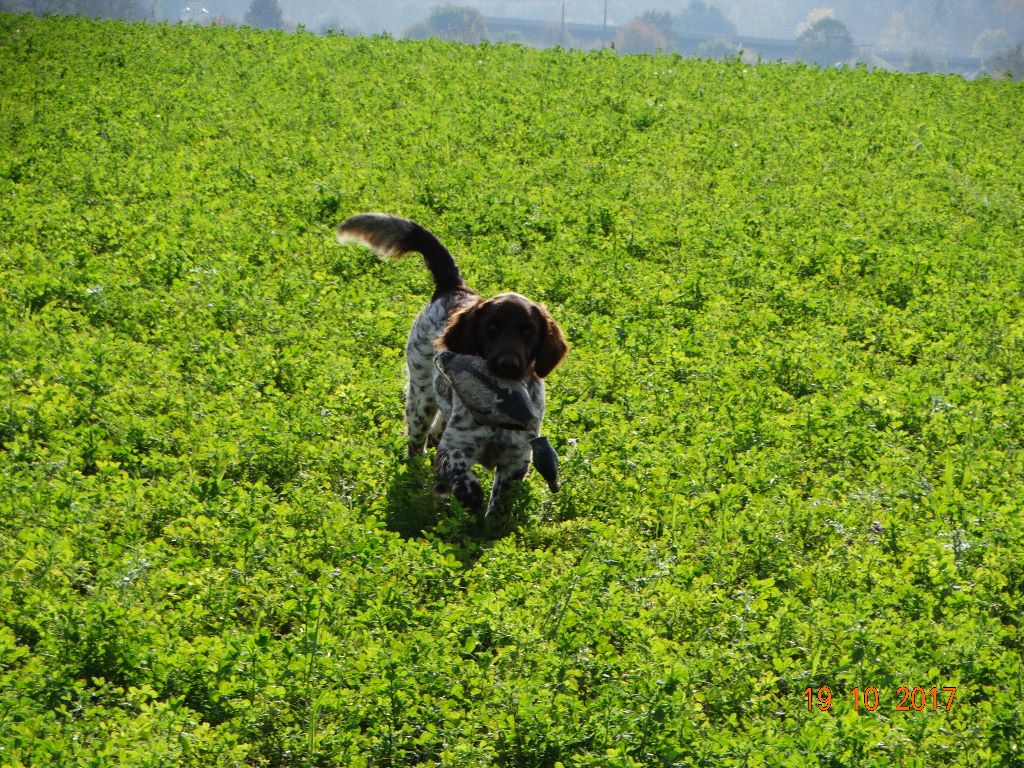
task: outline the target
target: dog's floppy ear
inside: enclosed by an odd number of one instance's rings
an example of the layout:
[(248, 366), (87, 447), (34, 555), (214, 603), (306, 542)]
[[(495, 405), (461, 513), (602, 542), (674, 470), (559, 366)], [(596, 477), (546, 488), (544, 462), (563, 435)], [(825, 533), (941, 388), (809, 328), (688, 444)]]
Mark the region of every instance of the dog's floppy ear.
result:
[(457, 354), (480, 355), (478, 347), (476, 328), (478, 311), (483, 302), (478, 302), (462, 307), (453, 313), (445, 330), (435, 342), (436, 348), (448, 350)]
[(544, 328), (539, 341), (539, 349), (536, 356), (534, 368), (537, 376), (543, 378), (549, 374), (560, 364), (567, 354), (569, 349), (563, 333), (545, 306), (541, 305), (535, 305), (540, 314)]

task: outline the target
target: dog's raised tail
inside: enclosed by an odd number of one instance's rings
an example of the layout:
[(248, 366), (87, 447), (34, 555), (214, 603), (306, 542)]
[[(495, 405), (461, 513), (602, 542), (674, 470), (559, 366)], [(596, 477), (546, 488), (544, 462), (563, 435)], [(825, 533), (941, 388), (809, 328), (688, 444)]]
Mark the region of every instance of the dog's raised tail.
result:
[(418, 252), (422, 254), (435, 284), (435, 296), (455, 291), (468, 289), (451, 254), (432, 232), (412, 220), (381, 213), (364, 213), (349, 217), (337, 226), (337, 239), (339, 243), (356, 242), (368, 247), (383, 258), (397, 258), (411, 252)]

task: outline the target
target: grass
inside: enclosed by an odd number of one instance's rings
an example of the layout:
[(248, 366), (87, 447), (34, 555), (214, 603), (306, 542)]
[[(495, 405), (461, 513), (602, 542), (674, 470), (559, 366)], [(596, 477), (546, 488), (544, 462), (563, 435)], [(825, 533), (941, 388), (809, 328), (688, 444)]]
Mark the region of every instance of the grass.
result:
[[(0, 765), (26, 765), (823, 765), (1019, 765), (1024, 718), (1021, 640), (1024, 462), (1022, 202), (1024, 85), (1006, 82), (646, 57), (111, 23), (4, 15), (0, 26)], [(547, 304), (570, 338), (573, 352), (549, 381), (546, 431), (561, 456), (564, 487), (553, 497), (533, 474), (517, 497), (509, 528), (480, 533), (464, 509), (432, 499), (426, 464), (405, 462), (402, 418), (403, 336), (432, 289), (421, 263), (386, 264), (332, 241), (335, 222), (362, 210), (386, 210), (419, 219), (450, 246), (471, 284), (485, 294), (513, 288)], [(900, 711), (901, 688), (957, 687), (953, 706)], [(878, 710), (853, 709), (852, 690), (878, 689)], [(807, 705), (826, 686), (834, 695), (827, 713)]]

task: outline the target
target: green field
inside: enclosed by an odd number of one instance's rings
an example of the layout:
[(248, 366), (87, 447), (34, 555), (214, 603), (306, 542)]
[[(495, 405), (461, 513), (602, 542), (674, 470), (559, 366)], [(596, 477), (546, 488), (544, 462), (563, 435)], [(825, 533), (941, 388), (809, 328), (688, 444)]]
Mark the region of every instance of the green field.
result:
[[(0, 767), (22, 766), (949, 766), (1024, 766), (1024, 84), (775, 65), (274, 33), (0, 15)], [(555, 496), (532, 474), (504, 522), (482, 529), (455, 502), (433, 500), (427, 463), (405, 461), (402, 406), (404, 334), (433, 289), (419, 259), (387, 264), (333, 239), (338, 220), (373, 209), (411, 216), (439, 234), (481, 294), (515, 289), (549, 305), (573, 349), (549, 380), (546, 432), (561, 455), (564, 488)]]

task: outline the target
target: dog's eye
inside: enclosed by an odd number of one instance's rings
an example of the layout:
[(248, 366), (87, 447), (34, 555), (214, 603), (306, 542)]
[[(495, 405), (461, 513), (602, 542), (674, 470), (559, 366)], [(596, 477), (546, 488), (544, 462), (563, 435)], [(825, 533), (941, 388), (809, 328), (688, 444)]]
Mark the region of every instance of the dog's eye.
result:
[(534, 327), (531, 325), (524, 325), (520, 330), (522, 337), (528, 339), (534, 335), (535, 331)]
[(485, 328), (486, 332), (491, 335), (496, 335), (500, 332), (501, 328), (500, 324), (496, 321), (492, 320), (486, 323)]

